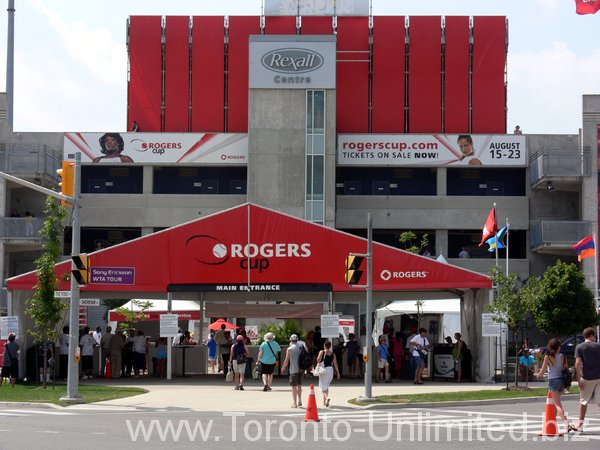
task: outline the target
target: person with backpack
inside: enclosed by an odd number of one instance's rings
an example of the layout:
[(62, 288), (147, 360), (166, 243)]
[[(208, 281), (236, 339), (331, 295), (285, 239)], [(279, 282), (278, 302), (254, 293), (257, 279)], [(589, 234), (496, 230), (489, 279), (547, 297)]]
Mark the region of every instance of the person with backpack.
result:
[(12, 386), (14, 388), (17, 379), (19, 375), (19, 359), (20, 348), (19, 344), (15, 342), (16, 336), (12, 331), (9, 335), (8, 340), (4, 345), (3, 365), (1, 370), (0, 379), (0, 387), (5, 378), (9, 378)]
[(232, 367), (234, 374), (234, 381), (236, 385), (235, 390), (244, 390), (243, 386), (245, 369), (246, 365), (246, 361), (249, 356), (248, 350), (244, 344), (244, 338), (242, 335), (238, 335), (236, 339), (236, 343), (231, 346), (230, 352), (232, 363)]

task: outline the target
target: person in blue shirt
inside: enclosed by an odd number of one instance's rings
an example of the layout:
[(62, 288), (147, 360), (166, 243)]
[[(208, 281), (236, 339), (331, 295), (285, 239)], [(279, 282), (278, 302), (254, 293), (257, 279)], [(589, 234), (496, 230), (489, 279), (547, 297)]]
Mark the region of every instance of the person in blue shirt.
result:
[(216, 373), (217, 346), (217, 341), (213, 338), (215, 337), (214, 333), (210, 333), (209, 338), (206, 343), (208, 350), (208, 361), (209, 365), (212, 369), (212, 373)]
[(264, 335), (264, 341), (260, 346), (256, 365), (260, 365), (260, 366), (263, 383), (264, 384), (263, 391), (272, 391), (271, 387), (273, 379), (273, 374), (277, 361), (277, 355), (281, 350), (280, 345), (275, 340), (275, 335), (271, 332), (269, 332)]
[(379, 380), (379, 373), (383, 371), (385, 374), (385, 379), (386, 383), (390, 383), (391, 381), (388, 358), (389, 358), (389, 345), (386, 336), (382, 335), (379, 339), (379, 343), (377, 347), (378, 353), (378, 366), (379, 372), (377, 376), (377, 383)]

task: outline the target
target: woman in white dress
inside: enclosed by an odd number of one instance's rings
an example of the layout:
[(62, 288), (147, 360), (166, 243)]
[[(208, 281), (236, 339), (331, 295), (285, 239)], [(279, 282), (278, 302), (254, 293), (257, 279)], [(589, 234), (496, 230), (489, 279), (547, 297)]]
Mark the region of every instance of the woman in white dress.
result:
[(324, 344), (324, 349), (319, 352), (317, 359), (317, 364), (323, 361), (325, 368), (325, 373), (319, 376), (319, 386), (323, 394), (323, 406), (329, 407), (330, 402), (329, 393), (329, 387), (334, 375), (334, 369), (338, 379), (340, 379), (340, 374), (336, 359), (331, 347), (332, 345), (330, 341), (326, 341)]

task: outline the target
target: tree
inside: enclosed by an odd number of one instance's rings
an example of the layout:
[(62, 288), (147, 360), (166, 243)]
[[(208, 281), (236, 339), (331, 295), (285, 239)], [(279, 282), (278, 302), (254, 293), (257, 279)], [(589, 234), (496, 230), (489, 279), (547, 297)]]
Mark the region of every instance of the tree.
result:
[(297, 320), (291, 319), (285, 319), (283, 323), (279, 327), (275, 324), (261, 324), (259, 328), (259, 337), (263, 336), (268, 332), (274, 333), (276, 341), (281, 345), (287, 345), (290, 341), (289, 339), (292, 334), (298, 334), (299, 339), (303, 339), (304, 333), (302, 328)]
[(44, 252), (35, 262), (37, 270), (38, 279), (32, 299), (28, 303), (27, 313), (33, 320), (35, 326), (27, 331), (32, 337), (35, 344), (42, 345), (43, 357), (43, 370), (42, 377), (44, 390), (46, 386), (48, 367), (48, 350), (52, 348), (51, 343), (55, 342), (59, 333), (55, 326), (61, 319), (66, 306), (60, 299), (55, 298), (54, 293), (58, 286), (59, 281), (55, 273), (55, 265), (59, 260), (62, 253), (62, 246), (63, 228), (61, 224), (66, 214), (65, 208), (51, 196), (47, 196), (45, 204), (45, 212), (47, 217), (42, 228), (39, 233), (43, 240), (42, 247)]
[(419, 242), (417, 239), (418, 238), (417, 234), (411, 231), (407, 231), (400, 234), (399, 241), (402, 245), (404, 250), (412, 253), (419, 254), (428, 248), (429, 242), (428, 233), (424, 233)]
[(121, 323), (121, 328), (126, 332), (134, 328), (135, 323), (141, 321), (146, 320), (146, 313), (154, 304), (150, 301), (146, 301), (134, 299), (131, 302), (131, 306), (139, 308), (138, 312), (123, 306), (116, 308), (116, 312), (121, 315), (125, 317), (125, 321)]
[(585, 284), (585, 277), (575, 264), (568, 264), (558, 260), (555, 265), (547, 269), (543, 276), (542, 283), (543, 290), (539, 301), (533, 311), (537, 327), (546, 333), (560, 335), (572, 335), (582, 331), (585, 327), (594, 326), (599, 324), (593, 292)]
[(497, 293), (493, 301), (487, 308), (488, 311), (496, 314), (496, 320), (507, 325), (513, 332), (513, 336), (515, 344), (515, 386), (518, 386), (518, 365), (517, 336), (520, 330), (525, 324), (526, 315), (535, 308), (540, 296), (540, 283), (539, 279), (535, 277), (531, 277), (525, 282), (519, 279), (515, 273), (511, 273), (506, 275), (502, 272), (502, 268), (498, 266), (494, 266), (490, 271), (491, 277), (496, 288)]

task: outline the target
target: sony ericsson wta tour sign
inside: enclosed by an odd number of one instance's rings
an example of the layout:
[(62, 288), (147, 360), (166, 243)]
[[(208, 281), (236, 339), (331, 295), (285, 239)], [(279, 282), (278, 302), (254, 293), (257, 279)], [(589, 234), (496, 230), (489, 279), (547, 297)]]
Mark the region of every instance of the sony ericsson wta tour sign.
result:
[(527, 157), (526, 142), (526, 137), (522, 135), (482, 135), (454, 134), (450, 135), (440, 134), (429, 135), (391, 134), (380, 135), (372, 134), (339, 134), (338, 139), (337, 152), (339, 165), (380, 165), (403, 166), (462, 166), (469, 167), (492, 166), (525, 166)]
[(322, 89), (335, 88), (335, 37), (331, 36), (250, 36), (250, 63), (249, 88), (278, 89), (298, 89), (317, 88)]
[(64, 133), (64, 160), (74, 159), (74, 152), (81, 152), (81, 163), (115, 164), (128, 163), (188, 163), (229, 164), (247, 164), (248, 146), (248, 134), (236, 133), (121, 133), (106, 132), (108, 133)]
[(264, 15), (269, 16), (331, 16), (335, 15), (340, 16), (369, 16), (369, 0), (265, 0), (264, 5)]

